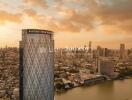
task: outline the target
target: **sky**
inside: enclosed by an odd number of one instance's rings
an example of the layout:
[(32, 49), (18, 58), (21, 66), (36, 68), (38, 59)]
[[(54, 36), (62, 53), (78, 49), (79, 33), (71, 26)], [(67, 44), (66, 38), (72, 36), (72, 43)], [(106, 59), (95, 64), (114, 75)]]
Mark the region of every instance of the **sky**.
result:
[(119, 48), (120, 43), (125, 43), (127, 48), (132, 48), (132, 0), (0, 0), (0, 47), (2, 47), (6, 45), (9, 46), (18, 46), (18, 44), (21, 39), (21, 30), (24, 29), (32, 28), (43, 29), (54, 31), (55, 46), (56, 48), (73, 47), (79, 47), (84, 45), (88, 45), (89, 41), (92, 41), (93, 47), (94, 49), (98, 45), (109, 48)]

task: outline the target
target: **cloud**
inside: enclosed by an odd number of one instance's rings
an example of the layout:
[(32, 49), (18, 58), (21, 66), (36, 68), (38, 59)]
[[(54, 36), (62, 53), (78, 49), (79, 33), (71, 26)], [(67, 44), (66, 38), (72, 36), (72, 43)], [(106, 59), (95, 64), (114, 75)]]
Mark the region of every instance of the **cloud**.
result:
[(6, 24), (4, 23), (8, 22), (21, 23), (21, 14), (14, 14), (3, 11), (0, 11), (0, 24)]
[(61, 9), (60, 7), (60, 9), (57, 13), (57, 14), (59, 17), (59, 19), (51, 18), (53, 22), (52, 23), (56, 24), (57, 30), (57, 31), (64, 32), (68, 32), (77, 33), (83, 31), (83, 30), (88, 31), (94, 28), (93, 27), (91, 20), (92, 21), (93, 19), (94, 18), (85, 12), (79, 12), (74, 9), (67, 8)]
[[(21, 15), (25, 16), (26, 15), (30, 18), (32, 18), (39, 26), (44, 27), (50, 29), (50, 28), (60, 32), (69, 32), (78, 33), (83, 31), (88, 32), (92, 30), (96, 30), (97, 28), (101, 28), (99, 29), (107, 32), (105, 33), (111, 33), (122, 32), (129, 33), (132, 31), (131, 26), (132, 28), (132, 13), (129, 12), (132, 12), (132, 1), (130, 0), (60, 0), (55, 0), (46, 8), (47, 7), (47, 3), (46, 0), (24, 0), (24, 4), (29, 4), (30, 6), (31, 7), (25, 6), (24, 5), (25, 8), (21, 14)], [(21, 16), (18, 14), (12, 14), (5, 12), (0, 12), (1, 16), (4, 15), (6, 15), (6, 17), (2, 17), (1, 23), (3, 23), (9, 19), (11, 19), (13, 23), (13, 21), (19, 22), (20, 20), (20, 18), (14, 18)], [(41, 7), (41, 10), (40, 11), (35, 9), (36, 6)], [(46, 9), (42, 9), (43, 7)]]
[(44, 8), (47, 7), (47, 4), (45, 0), (24, 0), (25, 5), (26, 4), (30, 4), (30, 5), (35, 7), (35, 6)]
[[(59, 1), (61, 0), (56, 0), (47, 8), (44, 9), (46, 10), (41, 10), (44, 12), (39, 12), (39, 11), (32, 8), (33, 7), (28, 8), (28, 7), (22, 12), (25, 14), (29, 17), (33, 19), (40, 27), (44, 27), (59, 32), (67, 32), (78, 33), (83, 31), (88, 32), (92, 30), (96, 30), (98, 28), (104, 32), (109, 33), (124, 32), (128, 33), (132, 31), (131, 26), (132, 28), (132, 14), (129, 12), (132, 12), (132, 1), (128, 0), (67, 0)], [(46, 1), (42, 0), (24, 0), (24, 2), (33, 6), (46, 7), (47, 5)]]
[(93, 25), (94, 17), (85, 9), (84, 11), (80, 11), (77, 9), (72, 8), (67, 6), (66, 5), (64, 2), (60, 2), (57, 0), (55, 1), (58, 1), (54, 3), (56, 4), (54, 4), (55, 6), (51, 9), (55, 12), (55, 16), (56, 17), (52, 16), (54, 20), (53, 20), (56, 25), (57, 25), (58, 29), (58, 31), (77, 33), (81, 32), (82, 31), (88, 31), (92, 29), (93, 29), (94, 26)]
[(37, 12), (35, 10), (31, 9), (24, 9), (23, 12), (23, 14), (25, 14), (29, 16), (29, 17), (33, 17), (37, 16)]
[(108, 27), (112, 29), (112, 27), (113, 27), (120, 31), (127, 33), (131, 32), (132, 30), (130, 27), (132, 27), (132, 12), (131, 14), (132, 10), (132, 1), (130, 0), (97, 0), (99, 1), (98, 4), (96, 3), (95, 2), (93, 7), (95, 7), (95, 9), (91, 8), (89, 9), (93, 9), (93, 13), (95, 13), (95, 16), (102, 21), (103, 26), (110, 26)]
[[(5, 29), (1, 31), (6, 34), (6, 28), (10, 28), (10, 30), (16, 30), (18, 31), (13, 33), (19, 33), (19, 31), (23, 28), (39, 28), (51, 30), (55, 32), (56, 33), (61, 33), (56, 35), (59, 37), (56, 39), (61, 38), (63, 42), (63, 38), (59, 35), (61, 34), (66, 37), (65, 34), (71, 34), (66, 38), (66, 39), (74, 37), (77, 35), (79, 36), (78, 44), (82, 41), (89, 41), (90, 38), (93, 41), (98, 41), (98, 39), (102, 40), (102, 42), (113, 41), (113, 37), (114, 38), (116, 43), (122, 42), (130, 43), (131, 38), (132, 26), (132, 1), (130, 0), (48, 0), (17, 0), (19, 1), (13, 4), (8, 0), (5, 3), (5, 1), (0, 1), (0, 26), (5, 26)], [(110, 44), (112, 48), (113, 44), (111, 43), (105, 43), (107, 44), (105, 45)], [(68, 41), (69, 45), (72, 41)], [(79, 33), (77, 34), (72, 34), (70, 33)], [(126, 38), (124, 37), (130, 37), (130, 39)], [(76, 41), (78, 38), (76, 39), (72, 39)], [(63, 43), (58, 42), (63, 45), (64, 41)], [(18, 24), (13, 24), (15, 23), (20, 23)], [(120, 40), (117, 39), (120, 38)], [(77, 43), (72, 43), (75, 44)]]
[[(59, 0), (56, 0), (57, 3), (58, 1), (58, 9), (57, 9), (61, 16), (63, 17), (61, 21), (60, 19), (60, 26), (62, 22), (63, 27), (65, 27), (67, 31), (71, 28), (73, 27), (76, 31), (84, 30), (89, 31), (92, 29), (96, 29), (96, 27), (103, 26), (103, 29), (105, 25), (107, 31), (108, 28), (110, 33), (116, 33), (117, 31), (129, 33), (132, 31), (132, 12), (132, 1), (130, 0), (63, 0), (63, 2), (59, 2)], [(100, 25), (95, 26), (97, 25), (94, 23), (98, 23), (98, 21), (101, 22)], [(67, 5), (72, 5), (72, 7), (66, 6)], [(70, 27), (67, 27), (67, 25), (68, 23)], [(73, 7), (76, 5), (77, 5), (77, 7)], [(115, 27), (114, 28), (114, 29), (111, 28)]]

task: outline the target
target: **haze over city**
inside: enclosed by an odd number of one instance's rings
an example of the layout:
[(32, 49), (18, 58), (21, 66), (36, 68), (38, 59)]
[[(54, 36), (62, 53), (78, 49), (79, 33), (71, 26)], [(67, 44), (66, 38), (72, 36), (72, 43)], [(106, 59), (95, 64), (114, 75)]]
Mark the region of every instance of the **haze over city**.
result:
[(132, 0), (0, 0), (0, 100), (132, 100), (132, 29)]
[(11, 0), (13, 1), (7, 0), (0, 0), (0, 45), (3, 46), (7, 45), (10, 46), (18, 46), (18, 43), (21, 38), (21, 29), (26, 28), (39, 28), (51, 30), (55, 32), (55, 47), (58, 48), (74, 46), (81, 46), (85, 44), (88, 44), (89, 41), (92, 41), (94, 46), (100, 45), (104, 47), (113, 48), (119, 48), (119, 44), (121, 43), (125, 43), (126, 44), (126, 48), (131, 48), (132, 37), (131, 33), (132, 21), (132, 14), (129, 12), (132, 12), (132, 1), (130, 0)]

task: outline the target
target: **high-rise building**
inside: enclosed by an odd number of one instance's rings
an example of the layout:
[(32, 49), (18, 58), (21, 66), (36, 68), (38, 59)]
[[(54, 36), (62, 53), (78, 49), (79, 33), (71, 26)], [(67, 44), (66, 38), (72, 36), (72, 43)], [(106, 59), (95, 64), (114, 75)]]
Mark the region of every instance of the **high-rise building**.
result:
[(104, 57), (108, 57), (109, 55), (109, 49), (107, 48), (103, 48), (103, 55)]
[(105, 59), (106, 60), (99, 60), (98, 63), (98, 72), (101, 74), (109, 76), (114, 76), (114, 69), (115, 65), (114, 61), (109, 60)]
[(54, 67), (53, 69), (54, 63), (54, 46), (53, 33), (52, 31), (35, 29), (25, 29), (23, 30), (22, 31), (22, 40), (20, 43), (20, 100), (54, 100), (54, 72), (53, 74)]
[(96, 72), (99, 74), (101, 74), (100, 69), (100, 60), (97, 56), (96, 61)]
[(99, 46), (97, 46), (97, 57), (103, 56), (103, 48)]
[(92, 49), (92, 42), (90, 40), (89, 45), (89, 53), (93, 52), (92, 51), (91, 47)]
[(124, 60), (126, 55), (125, 54), (125, 44), (120, 44), (120, 59)]

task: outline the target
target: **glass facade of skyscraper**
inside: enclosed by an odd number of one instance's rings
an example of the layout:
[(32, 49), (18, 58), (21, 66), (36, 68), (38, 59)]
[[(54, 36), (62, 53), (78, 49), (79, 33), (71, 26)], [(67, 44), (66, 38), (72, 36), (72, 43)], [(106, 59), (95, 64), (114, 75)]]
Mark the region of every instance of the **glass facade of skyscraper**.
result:
[(24, 29), (22, 32), (22, 41), (20, 47), (20, 99), (23, 100), (53, 100), (54, 98), (54, 72), (53, 74), (54, 67), (53, 69), (54, 63), (54, 46), (53, 33), (54, 32), (45, 30), (29, 29)]

